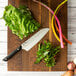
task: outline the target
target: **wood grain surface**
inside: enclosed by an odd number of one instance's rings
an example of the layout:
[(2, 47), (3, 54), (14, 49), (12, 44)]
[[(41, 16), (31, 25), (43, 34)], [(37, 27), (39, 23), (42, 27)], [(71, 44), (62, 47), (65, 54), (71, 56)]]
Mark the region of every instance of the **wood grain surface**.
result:
[[(51, 68), (46, 67), (44, 63), (43, 64), (43, 60), (40, 64), (34, 64), (34, 62), (36, 59), (36, 55), (38, 44), (37, 44), (28, 52), (27, 52), (24, 50), (22, 50), (16, 54), (13, 58), (8, 61), (8, 71), (64, 71), (66, 70), (67, 62), (67, 44), (66, 44), (64, 49), (61, 49), (61, 50), (57, 57), (57, 61), (56, 59), (57, 62), (55, 66)], [(9, 4), (11, 4), (16, 7), (19, 7), (19, 5), (27, 5), (30, 9), (35, 19), (41, 24), (41, 28), (48, 27), (50, 28), (50, 30), (46, 35), (39, 43), (45, 41), (43, 40), (48, 40), (54, 45), (58, 45), (60, 44), (56, 39), (53, 34), (51, 27), (51, 19), (52, 15), (47, 9), (36, 3), (35, 3), (31, 0), (8, 0)], [(17, 36), (12, 34), (11, 29), (10, 31), (8, 27), (8, 54), (12, 52), (14, 50), (22, 43), (30, 37), (31, 37), (34, 33), (29, 36), (29, 37), (25, 38), (21, 41)], [(57, 15), (61, 23), (62, 27), (63, 34), (67, 37), (67, 4), (65, 4), (63, 8), (59, 11), (58, 15)], [(42, 2), (46, 4), (51, 8), (54, 10), (52, 11), (54, 11), (58, 4), (62, 2), (64, 0), (41, 0)], [(36, 30), (35, 34), (37, 32)]]

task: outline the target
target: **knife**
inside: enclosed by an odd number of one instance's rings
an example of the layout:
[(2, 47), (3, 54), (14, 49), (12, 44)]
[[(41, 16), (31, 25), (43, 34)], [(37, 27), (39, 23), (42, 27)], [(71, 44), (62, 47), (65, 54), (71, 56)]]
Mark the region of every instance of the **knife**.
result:
[(23, 43), (15, 50), (3, 59), (3, 61), (8, 61), (10, 59), (18, 52), (22, 49), (26, 50), (27, 51), (28, 51), (36, 44), (42, 39), (49, 30), (49, 28), (44, 28), (42, 29), (35, 34), (30, 38)]

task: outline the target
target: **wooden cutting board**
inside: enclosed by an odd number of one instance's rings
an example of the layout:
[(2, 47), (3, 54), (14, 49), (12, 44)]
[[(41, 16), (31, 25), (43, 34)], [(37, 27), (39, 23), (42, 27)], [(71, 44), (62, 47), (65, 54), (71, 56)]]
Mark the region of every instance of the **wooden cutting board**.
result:
[[(34, 64), (34, 62), (36, 59), (36, 55), (38, 44), (37, 44), (28, 52), (27, 52), (24, 50), (22, 50), (16, 54), (13, 58), (8, 61), (8, 71), (64, 71), (68, 68), (66, 68), (67, 64), (67, 44), (66, 44), (64, 49), (61, 49), (61, 50), (57, 57), (57, 62), (55, 66), (51, 68), (46, 67), (44, 63), (42, 62), (39, 64)], [(46, 35), (40, 42), (43, 42), (45, 40), (49, 40), (52, 44), (56, 45), (60, 44), (56, 39), (53, 34), (51, 27), (51, 20), (52, 14), (50, 13), (49, 12), (47, 9), (36, 3), (35, 3), (31, 0), (8, 0), (9, 4), (12, 4), (14, 6), (19, 7), (19, 5), (27, 5), (30, 9), (33, 14), (34, 18), (41, 24), (41, 28), (45, 27), (49, 27), (50, 29), (50, 30)], [(26, 38), (21, 41), (17, 36), (12, 34), (12, 33), (9, 29), (8, 27), (8, 54), (12, 52), (14, 50), (22, 43), (34, 34), (34, 33), (30, 35), (30, 36)], [(64, 7), (59, 11), (58, 15), (57, 15), (61, 23), (62, 27), (63, 34), (67, 37), (67, 4), (64, 4)], [(46, 4), (51, 8), (53, 9), (53, 12), (59, 3), (60, 4), (63, 0), (41, 0), (42, 2)], [(35, 34), (37, 32), (36, 30)]]

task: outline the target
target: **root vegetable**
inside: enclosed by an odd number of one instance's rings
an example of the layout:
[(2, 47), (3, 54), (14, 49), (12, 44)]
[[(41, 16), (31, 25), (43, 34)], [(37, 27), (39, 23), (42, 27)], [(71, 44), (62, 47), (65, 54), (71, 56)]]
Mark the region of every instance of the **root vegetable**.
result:
[(69, 62), (67, 66), (68, 70), (74, 70), (75, 68), (75, 64), (73, 62)]
[(74, 76), (74, 72), (72, 71), (68, 71), (61, 76)]
[(76, 67), (74, 70), (74, 75), (76, 75)]

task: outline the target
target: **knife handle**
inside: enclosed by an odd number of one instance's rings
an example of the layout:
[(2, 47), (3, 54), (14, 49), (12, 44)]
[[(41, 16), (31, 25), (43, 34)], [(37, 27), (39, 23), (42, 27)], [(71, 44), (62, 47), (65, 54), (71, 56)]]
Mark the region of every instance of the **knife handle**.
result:
[(2, 60), (4, 61), (8, 61), (10, 59), (18, 52), (22, 49), (22, 46), (19, 47), (15, 50), (12, 52), (7, 56)]

